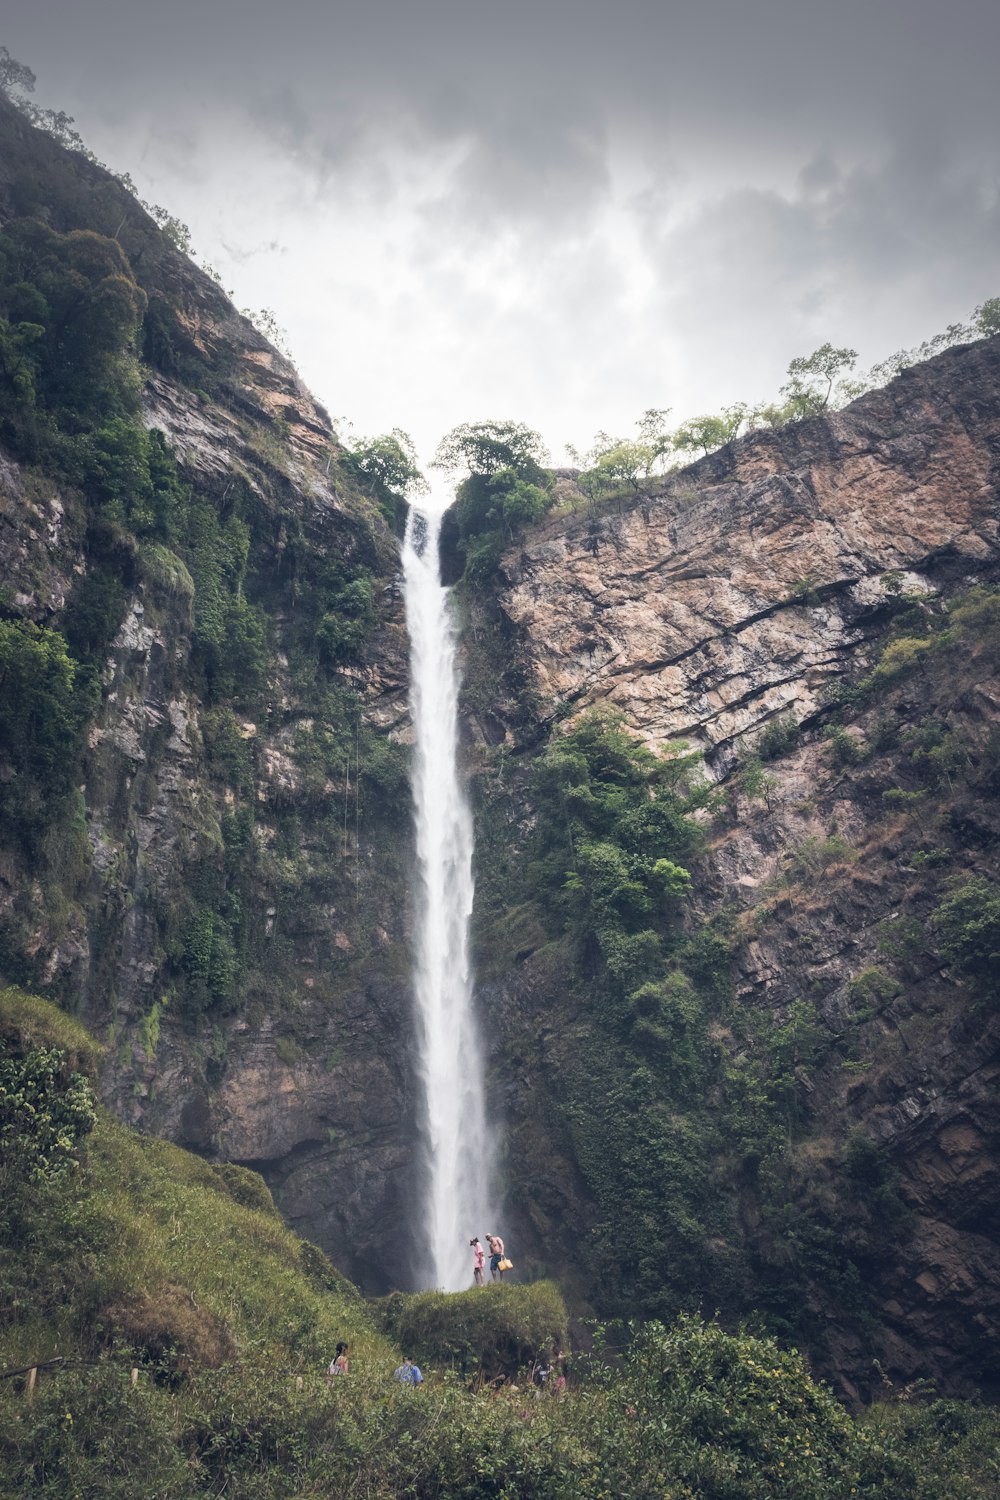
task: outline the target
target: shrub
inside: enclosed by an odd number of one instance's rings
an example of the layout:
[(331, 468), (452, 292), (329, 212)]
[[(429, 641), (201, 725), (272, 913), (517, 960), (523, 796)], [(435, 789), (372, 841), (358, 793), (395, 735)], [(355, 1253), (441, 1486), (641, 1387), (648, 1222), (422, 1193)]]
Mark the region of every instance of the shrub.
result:
[(552, 1355), (567, 1343), (567, 1313), (560, 1294), (553, 1283), (546, 1281), (525, 1285), (497, 1283), (459, 1293), (424, 1292), (409, 1296), (397, 1292), (373, 1305), (381, 1325), (399, 1347), (415, 1355), (418, 1363), (452, 1366), (465, 1376), (476, 1373), (490, 1380), (502, 1375), (512, 1378), (531, 1366), (546, 1350)]
[(82, 229), (61, 235), (37, 219), (26, 218), (9, 221), (0, 233), (0, 317), (4, 324), (4, 337), (0, 342), (0, 358), (13, 388), (14, 402), (0, 402), (0, 421), (6, 416), (8, 434), (23, 453), (39, 428), (29, 419), (35, 406), (72, 434), (89, 421), (113, 418), (136, 409), (139, 397), (133, 372), (123, 357), (132, 345), (146, 306), (146, 298), (133, 279), (125, 255), (116, 241)]
[(37, 1047), (19, 1053), (6, 1043), (0, 1054), (0, 1155), (3, 1161), (3, 1176), (9, 1185), (12, 1178), (39, 1183), (56, 1181), (76, 1166), (79, 1143), (95, 1124), (93, 1087), (82, 1074), (67, 1067), (66, 1054), (59, 1048)]
[(533, 798), (537, 814), (528, 878), (533, 895), (583, 942), (595, 934), (609, 971), (633, 989), (638, 979), (629, 980), (644, 950), (650, 963), (655, 962), (661, 930), (668, 927), (678, 904), (691, 886), (685, 860), (701, 846), (702, 834), (690, 814), (712, 800), (711, 788), (697, 775), (701, 759), (682, 745), (667, 747), (659, 756), (637, 743), (627, 731), (620, 714), (593, 709), (552, 742), (535, 767)]
[(255, 742), (253, 734), (245, 732), (231, 709), (222, 707), (203, 712), (199, 720), (209, 768), (212, 774), (245, 796), (249, 796), (253, 791), (255, 772)]
[(320, 659), (325, 665), (332, 666), (357, 655), (376, 618), (371, 580), (366, 576), (359, 576), (336, 591), (330, 602), (330, 608), (323, 616), (316, 633), (316, 644)]
[[(5, 1247), (23, 1253), (30, 1247), (44, 1266), (46, 1239), (52, 1238), (56, 1254), (65, 1255), (73, 1250), (76, 1236), (63, 1215), (63, 1206), (76, 1189), (82, 1144), (93, 1130), (98, 1116), (92, 1083), (99, 1050), (83, 1028), (49, 1003), (13, 987), (0, 992), (0, 1267)], [(1, 1278), (6, 1297), (17, 1296)]]
[(853, 1496), (890, 1492), (868, 1488), (877, 1467), (890, 1485), (898, 1481), (897, 1500), (909, 1495), (907, 1466), (870, 1447), (829, 1391), (809, 1376), (799, 1354), (781, 1349), (773, 1340), (744, 1333), (729, 1334), (716, 1324), (684, 1316), (670, 1328), (654, 1322), (638, 1332), (619, 1363), (595, 1371), (607, 1407), (600, 1411), (601, 1478), (607, 1494), (690, 1497), (708, 1500), (847, 1500)]
[(915, 916), (901, 916), (887, 919), (880, 924), (877, 931), (877, 945), (880, 954), (891, 962), (905, 963), (912, 961), (924, 948), (926, 941), (926, 934), (924, 926)]
[(824, 736), (829, 742), (833, 763), (841, 766), (856, 765), (865, 758), (865, 747), (863, 741), (850, 733), (843, 725), (829, 725), (824, 732)]
[(961, 971), (987, 983), (991, 990), (995, 988), (1000, 964), (1000, 886), (986, 877), (974, 877), (953, 889), (937, 906), (933, 921), (939, 935), (942, 956)]
[(641, 1051), (650, 1051), (661, 1058), (663, 1078), (670, 1084), (672, 1098), (678, 1102), (691, 1099), (704, 1084), (708, 1065), (706, 1020), (702, 1002), (686, 974), (675, 972), (659, 982), (648, 982), (630, 994), (629, 1001), (635, 1016), (632, 1028), (632, 1039)]
[(970, 766), (970, 758), (962, 737), (935, 720), (914, 727), (905, 733), (904, 742), (910, 750), (910, 759), (919, 773), (936, 787), (952, 789), (954, 780), (965, 776)]
[(764, 772), (762, 755), (759, 751), (749, 756), (743, 763), (738, 774), (737, 783), (740, 791), (749, 801), (762, 800), (769, 803), (770, 792), (778, 785), (778, 779)]
[(886, 789), (882, 792), (882, 800), (886, 807), (896, 809), (905, 812), (919, 808), (926, 800), (929, 794), (926, 788), (910, 790), (894, 787)]
[(271, 1192), (264, 1180), (258, 1173), (233, 1163), (217, 1163), (214, 1168), (214, 1172), (222, 1188), (236, 1203), (274, 1217), (279, 1217)]
[(911, 857), (909, 861), (911, 868), (940, 868), (950, 863), (952, 859), (952, 851), (948, 847), (936, 846), (926, 850), (918, 850)]
[(854, 863), (858, 857), (857, 850), (841, 835), (835, 834), (825, 838), (811, 836), (797, 844), (787, 855), (785, 865), (787, 874), (794, 880), (803, 880), (827, 870), (835, 865)]
[(85, 574), (75, 582), (63, 619), (63, 628), (71, 651), (79, 663), (94, 667), (95, 673), (102, 669), (110, 647), (125, 617), (128, 603), (128, 588), (113, 564), (92, 560)]
[(763, 730), (756, 743), (756, 753), (764, 763), (780, 758), (794, 748), (798, 741), (800, 729), (796, 721), (790, 716), (781, 716), (772, 720)]
[(209, 1309), (197, 1306), (185, 1288), (168, 1283), (154, 1290), (145, 1289), (119, 1297), (101, 1311), (100, 1320), (106, 1339), (127, 1345), (136, 1358), (174, 1376), (185, 1375), (195, 1366), (216, 1368), (234, 1356), (235, 1346), (231, 1333), (223, 1320)]
[(229, 925), (224, 917), (203, 908), (190, 919), (185, 928), (182, 939), (182, 967), (190, 983), (183, 994), (189, 1009), (202, 1010), (212, 1006), (223, 1010), (232, 1006), (236, 999), (235, 986), (241, 968)]
[(877, 1004), (891, 999), (900, 993), (901, 987), (899, 981), (877, 968), (868, 968), (852, 978), (848, 985), (848, 993), (851, 999), (866, 1005)]
[[(75, 664), (68, 653), (67, 642), (59, 632), (27, 622), (0, 620), (0, 755), (15, 772), (33, 780), (41, 791), (61, 794), (72, 782), (80, 727), (74, 694)], [(10, 804), (13, 812), (20, 796)]]
[(726, 920), (723, 916), (698, 930), (679, 946), (675, 954), (676, 960), (704, 996), (717, 1001), (725, 999), (731, 991), (733, 944), (726, 930)]
[(789, 586), (788, 591), (783, 602), (789, 604), (798, 604), (809, 608), (816, 607), (821, 603), (816, 580), (812, 575), (806, 575), (801, 578), (792, 582)]
[(885, 647), (875, 668), (858, 684), (858, 692), (863, 696), (875, 696), (904, 676), (908, 675), (924, 663), (928, 652), (935, 647), (935, 639), (931, 636), (919, 637), (902, 637), (892, 641)]

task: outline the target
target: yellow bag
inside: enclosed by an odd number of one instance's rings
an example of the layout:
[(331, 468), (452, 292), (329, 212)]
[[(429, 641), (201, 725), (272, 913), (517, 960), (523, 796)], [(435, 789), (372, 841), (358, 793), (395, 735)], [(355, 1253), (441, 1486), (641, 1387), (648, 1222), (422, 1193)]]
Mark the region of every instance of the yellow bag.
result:
[(498, 1270), (502, 1272), (506, 1272), (513, 1269), (513, 1264), (508, 1258), (504, 1257), (498, 1262)]

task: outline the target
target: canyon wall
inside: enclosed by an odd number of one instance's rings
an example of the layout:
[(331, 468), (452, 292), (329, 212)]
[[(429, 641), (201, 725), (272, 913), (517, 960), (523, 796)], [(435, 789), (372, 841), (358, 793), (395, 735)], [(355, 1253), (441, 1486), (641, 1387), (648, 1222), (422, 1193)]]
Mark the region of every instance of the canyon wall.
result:
[[(161, 530), (120, 517), (86, 471), (33, 454), (27, 439), (0, 455), (0, 583), (14, 628), (82, 635), (79, 618), (114, 616), (94, 651), (98, 691), (86, 725), (72, 802), (22, 837), (7, 828), (0, 857), (4, 973), (76, 1011), (105, 1043), (104, 1096), (126, 1122), (216, 1157), (250, 1163), (267, 1177), (287, 1218), (373, 1291), (407, 1284), (412, 1270), (399, 1226), (410, 1209), (415, 1175), (408, 966), (409, 801), (406, 780), (407, 673), (396, 542), (379, 507), (352, 476), (330, 422), (286, 360), (106, 171), (41, 135), (0, 99), (0, 233), (28, 223), (48, 256), (118, 255), (119, 277), (145, 309), (136, 349), (120, 355), (139, 397), (118, 421), (117, 440), (138, 452), (137, 428), (163, 435), (173, 511)], [(75, 439), (70, 420), (53, 401), (35, 420), (63, 424), (65, 447)], [(321, 663), (315, 640), (325, 629), (331, 646)]]
[[(983, 586), (997, 581), (1000, 483), (1000, 339), (948, 352), (840, 411), (776, 431), (759, 431), (636, 494), (593, 505), (564, 477), (559, 512), (506, 555), (494, 612), (472, 601), (470, 723), (479, 758), (483, 836), (498, 822), (526, 860), (533, 836), (532, 760), (539, 731), (555, 740), (596, 706), (616, 711), (635, 739), (657, 750), (680, 741), (700, 749), (721, 796), (705, 830), (687, 922), (724, 924), (732, 964), (728, 1005), (714, 1011), (719, 1081), (761, 1041), (742, 1019), (764, 1016), (776, 1036), (806, 1013), (811, 1029), (792, 1072), (800, 1119), (783, 1159), (780, 1194), (749, 1161), (717, 1165), (729, 1228), (704, 1244), (703, 1306), (754, 1305), (763, 1284), (786, 1282), (817, 1364), (853, 1399), (878, 1389), (880, 1368), (897, 1384), (925, 1377), (947, 1390), (996, 1389), (991, 1351), (1000, 1332), (1000, 1032), (994, 979), (975, 981), (945, 954), (937, 914), (948, 891), (997, 876), (996, 746), (999, 693), (996, 608)], [(553, 973), (553, 934), (528, 913), (506, 929), (500, 915), (511, 886), (491, 893), (485, 869), (479, 951), (511, 1133), (507, 1156), (520, 1237), (542, 1262), (565, 1264), (583, 1296), (601, 1299), (587, 1271), (592, 1235), (603, 1233), (599, 1169), (580, 1154), (574, 1121), (551, 1105), (573, 1076), (581, 1046), (605, 1024), (593, 1006), (601, 973), (575, 992), (564, 957)], [(830, 1197), (852, 1140), (870, 1143), (892, 1167), (904, 1207), (892, 1244), (881, 1244)], [(833, 1281), (824, 1284), (822, 1234), (848, 1247), (858, 1237), (850, 1274), (867, 1282), (865, 1312), (852, 1316)], [(509, 667), (490, 703), (477, 688), (489, 639), (503, 638)], [(654, 1222), (644, 1231), (669, 1266), (671, 1237)]]

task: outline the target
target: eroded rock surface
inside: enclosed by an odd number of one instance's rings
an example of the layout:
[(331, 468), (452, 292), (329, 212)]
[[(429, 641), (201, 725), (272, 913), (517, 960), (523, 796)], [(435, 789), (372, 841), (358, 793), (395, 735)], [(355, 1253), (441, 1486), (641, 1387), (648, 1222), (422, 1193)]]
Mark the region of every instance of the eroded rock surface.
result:
[[(62, 631), (68, 606), (95, 577), (101, 604), (120, 581), (125, 601), (100, 671), (99, 704), (88, 725), (76, 810), (42, 849), (0, 847), (0, 917), (4, 975), (36, 987), (81, 1015), (105, 1043), (104, 1096), (124, 1120), (212, 1156), (251, 1163), (269, 1178), (292, 1221), (374, 1291), (408, 1283), (408, 1266), (394, 1250), (416, 1173), (405, 973), (409, 915), (404, 879), (410, 819), (386, 831), (377, 776), (364, 779), (365, 737), (405, 731), (408, 716), (405, 631), (396, 579), (398, 547), (377, 507), (350, 479), (330, 420), (284, 357), (234, 307), (216, 282), (175, 249), (131, 195), (97, 164), (67, 153), (0, 99), (0, 223), (31, 212), (63, 235), (80, 229), (118, 240), (145, 306), (141, 422), (166, 438), (182, 483), (221, 524), (238, 513), (249, 558), (245, 585), (266, 636), (266, 681), (255, 695), (211, 693), (194, 646), (198, 600), (187, 539), (150, 541), (120, 525), (97, 556), (93, 497), (0, 452), (0, 582), (17, 618)], [(361, 644), (315, 679), (300, 615), (359, 571), (372, 582), (374, 622)], [(244, 953), (236, 992), (191, 991), (195, 963), (210, 964), (220, 898), (242, 926)], [(341, 738), (335, 753), (322, 738), (332, 715)]]
[(582, 495), (573, 514), (556, 518), (506, 559), (501, 608), (517, 628), (535, 689), (551, 704), (608, 700), (651, 743), (683, 737), (707, 750), (724, 752), (773, 716), (792, 711), (800, 722), (816, 711), (825, 688), (862, 654), (889, 589), (934, 587), (936, 580), (987, 571), (998, 555), (997, 444), (1000, 439), (999, 340), (949, 352), (835, 414), (776, 431), (758, 431), (616, 509), (589, 512)]
[[(852, 1401), (877, 1393), (882, 1372), (897, 1385), (928, 1378), (942, 1391), (998, 1393), (993, 1354), (1000, 1335), (1000, 1023), (990, 998), (943, 962), (935, 926), (937, 904), (956, 883), (1000, 876), (1000, 828), (992, 769), (1000, 708), (996, 639), (976, 632), (869, 698), (836, 697), (840, 681), (856, 683), (878, 661), (902, 598), (919, 614), (1000, 577), (1000, 338), (946, 353), (830, 417), (748, 437), (634, 498), (592, 509), (562, 483), (563, 500), (574, 503), (505, 557), (499, 603), (510, 655), (545, 727), (601, 702), (615, 706), (638, 738), (655, 748), (680, 738), (700, 748), (726, 802), (705, 825), (707, 848), (697, 870), (693, 919), (725, 914), (733, 935), (733, 1004), (786, 1022), (795, 1004), (808, 1006), (819, 1027), (816, 1057), (797, 1077), (809, 1128), (792, 1158), (790, 1202), (828, 1219), (847, 1141), (856, 1133), (886, 1151), (910, 1216), (887, 1250), (862, 1253), (876, 1312), (866, 1331), (819, 1281), (807, 1289), (815, 1365)], [(518, 1239), (547, 1264), (555, 1252), (584, 1297), (589, 1295), (584, 1247), (597, 1219), (566, 1122), (551, 1108), (587, 1022), (565, 998), (565, 980), (529, 932), (509, 974), (483, 983), (515, 1146)], [(705, 1264), (723, 1271), (745, 1257), (751, 1306), (754, 1276), (793, 1266), (796, 1254), (762, 1227), (762, 1201), (751, 1175), (733, 1184), (734, 1240), (704, 1244)], [(794, 729), (751, 795), (744, 793), (738, 772), (775, 720)], [(502, 735), (474, 733), (482, 757), (499, 738), (520, 757), (532, 746), (508, 689)], [(513, 840), (530, 841), (530, 789), (514, 780), (509, 825)], [(959, 768), (921, 780), (922, 743), (948, 743)], [(719, 1026), (722, 1055), (743, 1045)]]

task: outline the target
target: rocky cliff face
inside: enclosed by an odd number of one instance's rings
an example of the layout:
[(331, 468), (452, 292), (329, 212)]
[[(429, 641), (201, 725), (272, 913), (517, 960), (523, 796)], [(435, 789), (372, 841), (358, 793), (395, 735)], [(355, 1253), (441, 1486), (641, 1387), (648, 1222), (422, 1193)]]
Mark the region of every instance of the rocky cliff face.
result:
[(653, 742), (686, 737), (710, 753), (710, 763), (724, 770), (731, 750), (774, 717), (792, 711), (799, 723), (815, 714), (832, 679), (862, 663), (893, 587), (928, 588), (990, 570), (997, 556), (997, 447), (1000, 419), (996, 396), (1000, 351), (994, 340), (969, 350), (949, 352), (827, 418), (755, 433), (615, 509), (589, 513), (583, 498), (506, 560), (501, 610), (519, 630), (533, 686), (546, 702), (579, 706), (601, 699), (620, 707), (639, 734)]
[[(372, 1291), (409, 1283), (404, 1245), (393, 1255), (415, 1177), (406, 977), (408, 819), (404, 756), (392, 744), (407, 722), (404, 626), (396, 582), (397, 546), (377, 508), (347, 474), (331, 423), (282, 356), (234, 308), (213, 280), (175, 250), (133, 198), (107, 173), (33, 130), (0, 99), (0, 229), (29, 213), (60, 237), (82, 229), (120, 245), (145, 305), (139, 422), (165, 437), (191, 522), (176, 542), (120, 531), (95, 543), (98, 505), (87, 485), (8, 453), (0, 455), (0, 578), (14, 621), (67, 631), (81, 599), (122, 584), (120, 618), (101, 664), (98, 704), (87, 727), (76, 805), (34, 848), (7, 837), (0, 858), (5, 973), (76, 1009), (106, 1042), (105, 1097), (127, 1122), (217, 1157), (250, 1163), (266, 1175), (287, 1217)], [(257, 686), (208, 678), (199, 638), (207, 589), (245, 599), (260, 630)], [(362, 640), (337, 652), (318, 676), (313, 633), (353, 577), (371, 593)], [(220, 537), (233, 538), (237, 558), (210, 570)], [(245, 573), (235, 590), (226, 571), (243, 557)]]
[[(1000, 1329), (1000, 1020), (990, 982), (976, 982), (942, 950), (941, 905), (948, 891), (998, 876), (995, 767), (999, 697), (996, 608), (975, 591), (1000, 574), (1000, 339), (947, 353), (838, 413), (778, 431), (758, 432), (634, 497), (589, 508), (582, 496), (505, 558), (495, 630), (505, 634), (512, 666), (501, 702), (507, 726), (484, 733), (476, 702), (470, 716), (487, 768), (480, 777), (483, 824), (503, 818), (515, 849), (530, 846), (533, 811), (523, 704), (534, 703), (534, 724), (570, 723), (594, 704), (614, 705), (638, 740), (655, 748), (680, 739), (700, 748), (723, 799), (706, 828), (688, 923), (723, 922), (733, 963), (731, 1004), (714, 1019), (719, 1105), (732, 1070), (763, 1045), (745, 1018), (762, 1017), (783, 1036), (807, 1012), (815, 1026), (791, 1063), (801, 1122), (783, 1158), (780, 1193), (751, 1166), (716, 1165), (731, 1216), (722, 1238), (706, 1239), (703, 1304), (747, 1310), (769, 1285), (794, 1287), (815, 1362), (853, 1399), (878, 1388), (876, 1360), (895, 1383), (928, 1377), (944, 1390), (996, 1389), (992, 1352)], [(550, 1106), (597, 1026), (529, 918), (501, 940), (492, 914), (481, 929), (480, 948), (497, 1072), (512, 1122), (509, 1168), (521, 1208), (515, 1237), (543, 1262), (565, 1261), (582, 1295), (601, 1299), (585, 1271), (602, 1213), (593, 1165), (581, 1154), (573, 1121)], [(890, 1160), (906, 1211), (884, 1245), (834, 1198), (834, 1186), (862, 1137)], [(842, 1285), (823, 1284), (821, 1240), (850, 1250), (869, 1299), (863, 1317), (852, 1316)], [(735, 1262), (750, 1283), (733, 1294)], [(673, 1251), (667, 1234), (658, 1249), (668, 1265)]]

